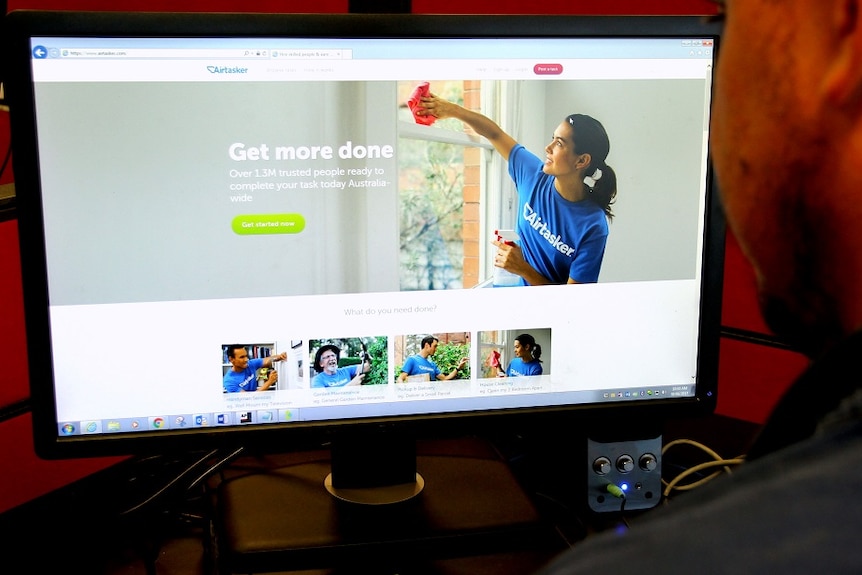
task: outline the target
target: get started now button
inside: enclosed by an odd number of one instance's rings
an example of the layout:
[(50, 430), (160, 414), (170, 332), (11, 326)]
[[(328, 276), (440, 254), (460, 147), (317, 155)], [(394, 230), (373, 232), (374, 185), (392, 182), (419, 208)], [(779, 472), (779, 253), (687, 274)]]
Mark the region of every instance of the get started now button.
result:
[(293, 213), (291, 214), (249, 214), (239, 215), (233, 218), (231, 226), (234, 232), (239, 235), (289, 234), (294, 234), (302, 232), (305, 226), (305, 221), (303, 215)]

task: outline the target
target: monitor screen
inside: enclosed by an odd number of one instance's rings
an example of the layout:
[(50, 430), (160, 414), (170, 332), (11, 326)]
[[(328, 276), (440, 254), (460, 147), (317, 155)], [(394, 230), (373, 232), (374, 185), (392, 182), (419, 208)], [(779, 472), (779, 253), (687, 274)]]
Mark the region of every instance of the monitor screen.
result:
[[(249, 441), (253, 436), (289, 448), (291, 434), (359, 425), (478, 422), (524, 414), (609, 413), (610, 409), (656, 418), (714, 408), (724, 232), (709, 164), (709, 110), (718, 33), (695, 18), (20, 13), (13, 17), (8, 94), (11, 99), (36, 444), (46, 458)], [(436, 117), (423, 95), (432, 94), (440, 116), (447, 116), (445, 101), (473, 111), (510, 136), (502, 152), (484, 130), (458, 117)], [(610, 149), (580, 153), (581, 168), (555, 161), (558, 151), (603, 131)], [(583, 168), (581, 197), (564, 197), (573, 170)]]

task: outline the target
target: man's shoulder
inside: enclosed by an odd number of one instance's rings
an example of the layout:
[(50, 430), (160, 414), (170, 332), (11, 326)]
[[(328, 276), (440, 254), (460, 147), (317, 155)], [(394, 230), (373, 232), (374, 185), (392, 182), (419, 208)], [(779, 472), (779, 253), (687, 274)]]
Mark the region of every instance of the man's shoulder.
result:
[(225, 373), (223, 377), (223, 381), (229, 381), (237, 379), (243, 379), (247, 370), (240, 372), (238, 372), (233, 369), (228, 369)]

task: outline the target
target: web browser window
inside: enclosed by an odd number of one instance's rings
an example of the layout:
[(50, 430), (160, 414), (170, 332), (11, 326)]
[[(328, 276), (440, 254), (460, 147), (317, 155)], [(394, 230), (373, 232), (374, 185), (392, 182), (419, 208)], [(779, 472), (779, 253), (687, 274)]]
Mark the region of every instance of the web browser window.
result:
[[(58, 434), (109, 433), (215, 425), (236, 425), (694, 396), (706, 202), (709, 107), (713, 58), (711, 41), (688, 38), (597, 39), (111, 39), (35, 38), (32, 54), (57, 396)], [(425, 123), (412, 114), (410, 102), (426, 83), (431, 93), (487, 115), (541, 161), (555, 130), (569, 114), (586, 114), (602, 122), (611, 143), (607, 163), (616, 173), (618, 190), (597, 281), (575, 285), (500, 287), (494, 239), (528, 226), (561, 254), (578, 248), (552, 225), (555, 220), (519, 197), (506, 160), (461, 122), (449, 118)], [(527, 334), (541, 350), (540, 371), (509, 371)], [(239, 370), (233, 344), (241, 344), (250, 365)], [(250, 366), (253, 374), (237, 384), (246, 394), (227, 382)], [(436, 352), (425, 356), (423, 338), (436, 336)]]

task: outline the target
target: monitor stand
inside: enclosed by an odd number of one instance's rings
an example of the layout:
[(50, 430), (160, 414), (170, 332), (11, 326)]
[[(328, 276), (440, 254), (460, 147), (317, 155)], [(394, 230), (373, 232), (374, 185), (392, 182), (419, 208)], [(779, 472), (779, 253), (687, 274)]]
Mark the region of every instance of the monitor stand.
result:
[(418, 495), (424, 488), (424, 478), (416, 472), (413, 482), (384, 486), (361, 488), (338, 488), (333, 483), (332, 472), (324, 479), (324, 486), (331, 495), (348, 503), (368, 505), (383, 505), (404, 502)]
[(225, 473), (225, 479), (217, 486), (213, 534), (221, 572), (230, 573), (292, 570), (369, 565), (381, 568), (414, 570), (418, 561), (493, 554), (520, 550), (545, 551), (542, 561), (562, 550), (562, 542), (551, 526), (545, 523), (509, 468), (487, 444), (475, 438), (416, 443), (403, 437), (365, 436), (337, 439), (329, 452), (304, 452), (238, 460)]
[(331, 495), (345, 502), (366, 505), (384, 505), (404, 502), (420, 494), (424, 487), (424, 479), (417, 471), (416, 441), (409, 435), (390, 432), (373, 432), (367, 433), (355, 433), (336, 435), (331, 442), (331, 473), (325, 478), (324, 485)]

